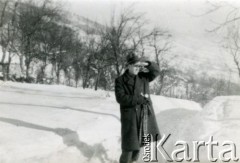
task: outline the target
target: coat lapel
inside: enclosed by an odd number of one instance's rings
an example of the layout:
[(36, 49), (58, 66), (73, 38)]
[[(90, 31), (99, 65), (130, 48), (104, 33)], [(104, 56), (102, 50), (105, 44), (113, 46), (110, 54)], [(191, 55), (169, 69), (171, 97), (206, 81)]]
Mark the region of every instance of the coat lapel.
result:
[(123, 75), (123, 83), (125, 88), (126, 86), (128, 93), (133, 94), (133, 92), (131, 90), (129, 83), (129, 79), (127, 74), (127, 70), (126, 70)]
[(142, 93), (142, 84), (141, 80), (137, 74), (135, 82), (134, 95), (138, 95)]
[(123, 79), (125, 87), (127, 87), (128, 91), (135, 95), (139, 95), (139, 94), (143, 93), (143, 82), (141, 78), (140, 79), (139, 75), (136, 75), (135, 85), (132, 93), (130, 90), (131, 90), (129, 87), (129, 83), (128, 85), (129, 79), (126, 73), (127, 73), (127, 70), (126, 70), (123, 75)]

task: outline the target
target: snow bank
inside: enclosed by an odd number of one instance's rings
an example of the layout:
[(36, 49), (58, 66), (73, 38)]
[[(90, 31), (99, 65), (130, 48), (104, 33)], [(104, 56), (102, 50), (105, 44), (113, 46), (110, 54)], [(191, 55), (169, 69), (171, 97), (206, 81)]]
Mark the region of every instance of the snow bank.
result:
[(240, 121), (240, 96), (220, 96), (215, 98), (206, 105), (205, 104), (204, 111), (204, 116), (214, 120), (235, 119), (239, 118)]
[[(240, 112), (239, 108), (240, 104), (240, 96), (223, 96), (215, 98), (199, 111), (198, 110), (181, 108), (175, 109), (166, 109), (157, 114), (157, 120), (159, 125), (160, 131), (162, 135), (166, 135), (171, 134), (171, 135), (164, 145), (164, 149), (171, 155), (173, 151), (177, 149), (182, 148), (182, 146), (176, 147), (175, 143), (179, 141), (186, 141), (189, 147), (190, 157), (193, 158), (193, 141), (204, 141), (205, 143), (209, 142), (211, 137), (215, 141), (219, 144), (213, 146), (213, 157), (218, 159), (217, 163), (218, 162), (223, 162), (220, 160), (219, 153), (231, 149), (231, 146), (227, 145), (222, 145), (226, 142), (233, 142), (236, 146), (236, 155), (239, 159), (240, 157)], [(199, 147), (199, 156), (200, 162), (206, 163), (210, 163), (208, 156), (209, 150), (207, 145)], [(160, 160), (162, 157), (158, 151), (159, 162), (165, 162)], [(231, 157), (229, 151), (225, 156), (225, 158)], [(190, 104), (191, 106), (191, 102), (188, 102), (183, 105)], [(181, 153), (179, 157), (182, 157)], [(230, 162), (234, 162), (232, 159)], [(188, 162), (187, 160), (182, 162)], [(139, 161), (142, 163), (144, 161)]]
[[(240, 96), (221, 96), (215, 98), (205, 106), (201, 114), (201, 118), (202, 116), (206, 121), (206, 122), (210, 123), (215, 126), (209, 133), (205, 133), (205, 135), (210, 134), (216, 136), (220, 139), (224, 141), (229, 140), (236, 142), (239, 146), (240, 144)], [(239, 147), (239, 151), (240, 153), (240, 149)]]
[[(202, 111), (197, 112), (183, 109), (177, 109), (173, 111), (167, 110), (159, 114), (158, 117), (159, 126), (161, 126), (162, 131), (167, 134), (172, 134), (171, 139), (167, 142), (165, 146), (167, 150), (170, 152), (177, 148), (173, 145), (177, 141), (182, 140), (188, 142), (190, 147), (190, 155), (192, 157), (193, 141), (204, 141), (205, 143), (209, 142), (210, 138), (213, 137), (213, 141), (217, 141), (218, 145), (213, 147), (213, 152), (214, 158), (218, 158), (219, 162), (219, 153), (230, 149), (229, 145), (223, 147), (223, 143), (227, 141), (233, 142), (236, 146), (236, 153), (237, 157), (240, 157), (240, 112), (239, 108), (240, 104), (240, 96), (222, 96), (215, 98), (204, 107)], [(199, 154), (201, 162), (209, 162), (207, 154), (208, 150), (207, 145), (200, 148)], [(225, 156), (230, 157), (229, 153)]]
[(199, 103), (197, 103), (193, 101), (186, 100), (173, 98), (170, 98), (162, 96), (151, 95), (151, 98), (153, 102), (153, 106), (156, 112), (156, 113), (160, 113), (159, 112), (171, 109), (185, 109), (190, 110), (201, 111), (202, 109), (202, 108)]

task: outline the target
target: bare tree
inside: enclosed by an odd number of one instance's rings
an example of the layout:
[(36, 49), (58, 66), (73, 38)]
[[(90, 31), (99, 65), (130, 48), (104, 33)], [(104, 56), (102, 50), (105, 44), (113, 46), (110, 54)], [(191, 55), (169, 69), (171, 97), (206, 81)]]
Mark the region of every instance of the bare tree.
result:
[(12, 58), (16, 53), (15, 49), (16, 45), (16, 38), (17, 30), (15, 25), (16, 23), (17, 12), (17, 8), (19, 3), (19, 1), (5, 1), (3, 7), (1, 17), (1, 22), (0, 33), (0, 44), (2, 48), (2, 54), (1, 62), (3, 69), (3, 76), (4, 80), (9, 80), (10, 66), (12, 59)]
[(240, 78), (240, 37), (239, 28), (231, 28), (228, 33), (228, 35), (226, 39), (226, 43), (224, 47), (228, 50), (229, 54), (231, 55), (236, 66), (238, 71), (238, 72)]
[(89, 86), (89, 82), (91, 77), (91, 73), (92, 69), (91, 70), (91, 65), (93, 61), (94, 50), (96, 45), (96, 43), (95, 38), (92, 38), (88, 33), (87, 38), (88, 39), (84, 41), (84, 43), (86, 47), (86, 49), (83, 59), (82, 70), (83, 68), (82, 77), (82, 87), (84, 88), (88, 88)]
[(203, 14), (197, 16), (203, 16), (212, 14), (221, 11), (219, 12), (223, 11), (227, 14), (222, 18), (224, 18), (223, 21), (219, 22), (217, 22), (213, 20), (211, 20), (215, 25), (213, 28), (207, 29), (207, 31), (212, 32), (216, 32), (220, 30), (228, 28), (228, 26), (233, 24), (234, 23), (238, 22), (240, 19), (240, 13), (239, 15), (240, 6), (237, 5), (237, 3), (232, 3), (229, 1), (225, 1), (223, 0), (219, 1), (215, 1), (207, 0), (206, 2), (209, 8), (208, 7), (207, 11)]
[(1, 6), (1, 10), (0, 21), (0, 28), (2, 28), (4, 24), (6, 17), (5, 16), (6, 14), (9, 1), (7, 0), (1, 0), (0, 2)]
[(4, 80), (6, 80), (6, 64), (3, 62), (5, 62), (6, 54), (6, 48), (7, 44), (5, 38), (4, 40), (4, 36), (3, 36), (5, 31), (4, 27), (7, 20), (6, 15), (9, 2), (10, 1), (4, 0), (6, 1), (0, 1), (2, 8), (1, 7), (0, 23), (0, 43), (2, 50), (2, 56), (0, 64), (2, 66), (3, 76)]
[(48, 65), (51, 64), (51, 57), (55, 55), (58, 51), (58, 43), (57, 45), (58, 39), (58, 32), (60, 27), (59, 26), (56, 22), (49, 22), (49, 23), (45, 25), (44, 29), (37, 31), (36, 36), (37, 46), (36, 46), (38, 50), (37, 49), (38, 53), (37, 52), (36, 57), (41, 63), (39, 74), (38, 82), (42, 82), (43, 78), (45, 78), (45, 70)]
[(55, 9), (51, 7), (51, 1), (47, 0), (45, 0), (41, 3), (37, 3), (31, 0), (26, 3), (21, 3), (21, 5), (19, 8), (19, 16), (18, 25), (19, 33), (20, 51), (21, 56), (19, 57), (25, 59), (26, 72), (26, 76), (28, 79), (29, 75), (30, 65), (33, 60), (38, 54), (38, 42), (36, 39), (36, 37), (39, 32), (40, 31), (44, 29), (49, 22), (53, 21), (53, 19), (56, 15), (56, 11)]
[(119, 17), (115, 18), (113, 15), (111, 22), (111, 26), (107, 27), (103, 34), (106, 40), (108, 40), (110, 46), (109, 47), (112, 54), (112, 61), (114, 64), (115, 69), (117, 76), (120, 76), (125, 66), (125, 58), (127, 54), (131, 51), (137, 51), (138, 48), (142, 45), (143, 45), (143, 40), (147, 39), (150, 35), (149, 33), (141, 33), (145, 24), (145, 20), (143, 16), (145, 15), (141, 14), (137, 14), (133, 12), (133, 8), (127, 8)]
[(95, 88), (93, 89), (97, 90), (98, 88), (100, 77), (105, 77), (104, 74), (104, 70), (108, 67), (113, 65), (112, 62), (112, 60), (110, 56), (111, 55), (109, 49), (109, 45), (105, 39), (103, 37), (97, 44), (95, 51), (93, 55), (93, 58), (94, 62), (92, 62), (91, 66), (95, 71), (96, 75), (95, 82)]
[(236, 3), (232, 3), (228, 1), (215, 1), (213, 2), (209, 0), (207, 2), (210, 7), (210, 9), (205, 13), (202, 15), (207, 15), (221, 11), (223, 11), (227, 14), (224, 15), (225, 19), (221, 22), (217, 22), (213, 21), (214, 25), (216, 26), (212, 28), (207, 30), (209, 32), (214, 32), (219, 33), (223, 36), (223, 40), (221, 41), (224, 45), (223, 46), (228, 52), (232, 57), (238, 71), (239, 76), (240, 78), (240, 68), (239, 45), (240, 39), (239, 35), (240, 15), (240, 6)]
[(57, 33), (55, 33), (57, 37), (56, 38), (57, 42), (56, 43), (56, 51), (52, 53), (51, 52), (50, 60), (55, 70), (58, 85), (60, 82), (60, 74), (61, 70), (66, 70), (71, 64), (73, 60), (73, 58), (71, 55), (71, 48), (75, 33), (74, 32), (72, 29), (66, 26), (58, 26), (60, 27), (56, 29)]
[(170, 84), (165, 82), (170, 82), (170, 80), (167, 81), (166, 78), (167, 76), (171, 76), (171, 73), (175, 72), (171, 70), (174, 70), (170, 68), (169, 62), (173, 60), (176, 56), (174, 55), (169, 55), (172, 53), (169, 53), (172, 48), (171, 42), (170, 38), (172, 37), (170, 33), (167, 31), (161, 30), (157, 28), (154, 28), (150, 37), (149, 36), (149, 41), (148, 45), (153, 51), (154, 56), (155, 54), (155, 60), (158, 65), (160, 70), (160, 74), (158, 80), (159, 87), (158, 90), (157, 94), (162, 94), (163, 92), (164, 87), (168, 87), (166, 86)]
[(73, 59), (72, 66), (74, 70), (75, 76), (75, 86), (78, 87), (78, 83), (83, 71), (82, 68), (84, 63), (83, 62), (84, 55), (86, 52), (86, 48), (83, 43), (78, 40), (77, 39), (73, 45)]

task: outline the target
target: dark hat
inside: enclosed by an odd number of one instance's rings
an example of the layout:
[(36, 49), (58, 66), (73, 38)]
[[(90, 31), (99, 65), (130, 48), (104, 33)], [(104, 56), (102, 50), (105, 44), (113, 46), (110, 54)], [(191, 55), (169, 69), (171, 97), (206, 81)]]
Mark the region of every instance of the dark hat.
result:
[(134, 64), (141, 60), (135, 53), (132, 52), (128, 54), (126, 58), (127, 62), (127, 64)]

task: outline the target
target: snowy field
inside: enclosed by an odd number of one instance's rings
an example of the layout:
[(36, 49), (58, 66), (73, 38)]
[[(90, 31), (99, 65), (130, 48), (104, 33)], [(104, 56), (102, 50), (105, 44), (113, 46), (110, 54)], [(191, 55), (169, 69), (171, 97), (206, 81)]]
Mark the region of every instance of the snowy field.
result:
[[(117, 163), (121, 152), (120, 145), (120, 127), (119, 106), (115, 100), (114, 93), (110, 92), (78, 89), (64, 86), (52, 85), (41, 85), (6, 82), (0, 84), (0, 163), (106, 163)], [(240, 110), (239, 112), (240, 97), (218, 97), (203, 108), (197, 103), (190, 101), (151, 95), (160, 130), (162, 134), (172, 134), (170, 139), (166, 144), (166, 148), (170, 153), (176, 140), (184, 140), (188, 141), (199, 140), (207, 140), (212, 136), (221, 143), (225, 140), (233, 140), (237, 145), (237, 153), (240, 157), (240, 129)]]

